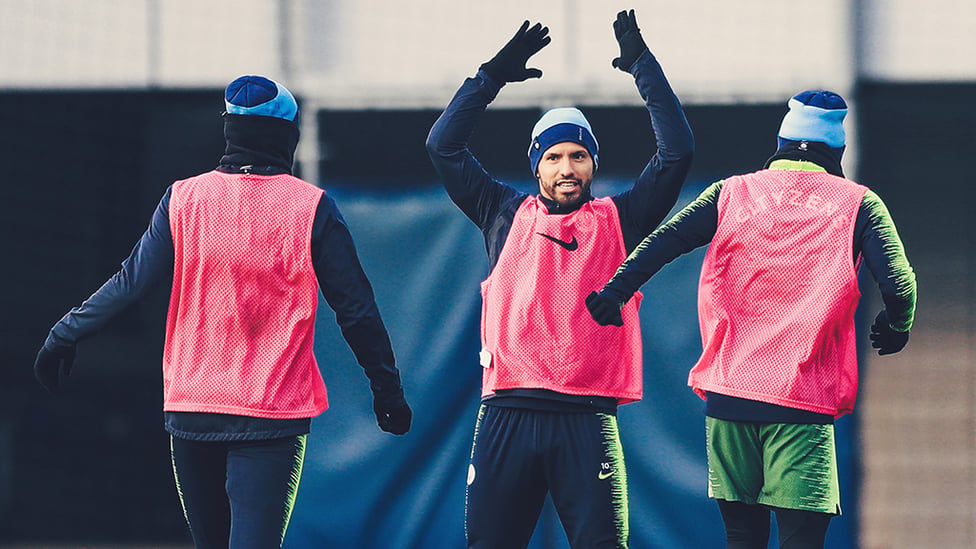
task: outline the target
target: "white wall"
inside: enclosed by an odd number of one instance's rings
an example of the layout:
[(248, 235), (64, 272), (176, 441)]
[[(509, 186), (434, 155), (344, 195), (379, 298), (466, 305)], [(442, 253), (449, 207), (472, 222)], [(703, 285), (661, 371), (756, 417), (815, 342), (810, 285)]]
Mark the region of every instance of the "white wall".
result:
[(971, 0), (860, 0), (863, 22), (863, 62), (860, 73), (871, 79), (890, 81), (962, 81), (971, 82), (976, 80), (976, 3)]
[[(480, 63), (489, 59), (512, 35), (524, 18), (549, 25), (553, 43), (532, 59), (532, 64), (545, 71), (542, 81), (510, 87), (500, 99), (501, 104), (532, 102), (557, 102), (561, 96), (578, 103), (614, 103), (635, 101), (632, 80), (609, 65), (618, 52), (611, 26), (619, 7), (605, 2), (574, 0), (528, 3), (521, 0), (497, 0), (493, 2), (458, 2), (431, 0), (397, 3), (381, 0), (361, 0), (334, 11), (331, 28), (336, 38), (328, 46), (306, 51), (310, 56), (330, 59), (329, 69), (303, 71), (304, 84), (337, 101), (352, 102), (380, 99), (385, 103), (443, 103), (463, 77), (474, 73)], [(732, 2), (635, 2), (637, 18), (649, 47), (656, 54), (683, 98), (694, 100), (779, 98), (807, 85), (846, 88), (851, 80), (847, 1), (835, 0), (824, 1), (819, 18), (809, 19), (792, 2), (740, 1)], [(816, 46), (803, 48), (804, 64), (796, 64), (796, 51), (782, 44), (791, 38)], [(768, 24), (772, 21), (802, 21), (802, 24)]]
[[(589, 0), (524, 1), (392, 0), (2, 0), (0, 8), (0, 89), (71, 88), (220, 87), (240, 73), (260, 73), (281, 79), (313, 102), (339, 107), (441, 106), (460, 81), (496, 52), (525, 18), (548, 25), (554, 42), (531, 61), (546, 73), (541, 81), (513, 86), (499, 99), (501, 105), (548, 103), (563, 100), (580, 103), (628, 103), (636, 100), (631, 81), (609, 65), (617, 52), (611, 24), (620, 6)], [(639, 0), (625, 4), (634, 7), (645, 38), (686, 103), (776, 100), (805, 87), (823, 86), (846, 92), (858, 70), (869, 78), (887, 80), (976, 80), (976, 2), (965, 0), (825, 0), (815, 3), (766, 0), (709, 0), (683, 1)]]
[(2, 0), (0, 6), (0, 88), (117, 88), (221, 86), (242, 72), (279, 72), (282, 58), (279, 42), (278, 2), (257, 0)]

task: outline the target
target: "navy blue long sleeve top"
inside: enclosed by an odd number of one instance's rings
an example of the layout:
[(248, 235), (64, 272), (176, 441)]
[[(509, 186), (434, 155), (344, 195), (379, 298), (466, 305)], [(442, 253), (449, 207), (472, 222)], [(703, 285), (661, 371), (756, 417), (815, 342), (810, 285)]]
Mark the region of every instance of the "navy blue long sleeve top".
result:
[[(527, 194), (493, 178), (484, 168), (468, 148), (468, 143), (480, 117), (499, 92), (502, 86), (480, 70), (475, 77), (466, 79), (445, 110), (432, 127), (426, 144), (429, 155), (449, 196), (462, 212), (477, 225), (484, 235), (490, 266), (494, 265), (507, 237), (515, 212)], [(663, 220), (675, 203), (688, 172), (694, 151), (694, 138), (684, 113), (659, 64), (650, 52), (645, 52), (631, 68), (638, 90), (648, 109), (658, 148), (630, 190), (611, 197), (618, 208), (626, 247), (629, 252)], [(555, 202), (542, 198), (552, 215), (571, 213)]]
[[(334, 200), (325, 194), (319, 202), (314, 216), (310, 246), (313, 266), (322, 295), (334, 311), (343, 336), (366, 373), (374, 390), (400, 390), (400, 380), (389, 335), (381, 318), (371, 285), (360, 263), (351, 234)], [(142, 298), (162, 281), (172, 276), (174, 265), (174, 247), (169, 220), (170, 185), (159, 202), (147, 228), (117, 272), (90, 297), (65, 315), (52, 329), (45, 343), (50, 348), (72, 346), (98, 331), (118, 313)], [(226, 115), (227, 150), (217, 170), (229, 173), (248, 172), (269, 175), (291, 172), (292, 158), (298, 137), (297, 130), (290, 122), (262, 117)], [(221, 440), (271, 438), (308, 432), (310, 419), (282, 420), (236, 416), (224, 414), (172, 413), (167, 413), (167, 429), (179, 437), (204, 440)]]
[[(517, 210), (528, 194), (493, 178), (468, 148), (468, 143), (480, 117), (503, 87), (482, 70), (473, 77), (466, 79), (430, 131), (426, 144), (429, 155), (449, 196), (462, 212), (482, 230), (491, 269), (495, 265), (509, 233)], [(693, 134), (678, 100), (667, 80), (659, 63), (649, 51), (645, 51), (629, 69), (649, 113), (657, 145), (657, 149), (631, 188), (611, 197), (618, 210), (626, 249), (629, 253), (662, 221), (675, 204), (690, 167), (694, 150)], [(520, 389), (501, 392), (491, 398), (492, 404), (552, 408), (552, 402), (559, 401), (568, 407), (579, 406), (615, 411), (616, 405), (609, 399), (576, 398), (535, 389)], [(552, 216), (574, 211), (540, 196)]]

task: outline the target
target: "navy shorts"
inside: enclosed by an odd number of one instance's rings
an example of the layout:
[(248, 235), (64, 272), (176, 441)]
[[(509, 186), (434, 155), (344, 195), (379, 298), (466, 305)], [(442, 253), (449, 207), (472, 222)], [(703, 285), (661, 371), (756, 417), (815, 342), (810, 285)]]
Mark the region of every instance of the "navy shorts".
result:
[(479, 411), (467, 480), (466, 533), (468, 547), (508, 549), (527, 547), (536, 525), (546, 494), (550, 494), (571, 546), (575, 548), (627, 548), (629, 534), (627, 478), (615, 415), (594, 412), (568, 413), (482, 405)]

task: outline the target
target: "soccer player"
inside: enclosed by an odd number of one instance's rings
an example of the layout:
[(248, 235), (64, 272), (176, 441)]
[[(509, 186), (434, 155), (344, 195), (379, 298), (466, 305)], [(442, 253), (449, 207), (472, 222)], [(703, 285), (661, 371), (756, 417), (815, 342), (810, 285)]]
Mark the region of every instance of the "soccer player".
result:
[(225, 153), (216, 169), (172, 184), (165, 192), (147, 229), (119, 270), (99, 290), (55, 324), (37, 356), (34, 369), (38, 382), (54, 393), (72, 367), (77, 343), (95, 332), (169, 274), (173, 277), (162, 364), (166, 431), (170, 433), (176, 485), (194, 543), (199, 549), (264, 549), (282, 545), (297, 492), (311, 420), (328, 408), (326, 389), (313, 352), (313, 329), (320, 290), (335, 313), (343, 335), (369, 379), (376, 418), (381, 430), (400, 435), (408, 432), (413, 414), (405, 400), (390, 341), (349, 232), (335, 202), (320, 189), (291, 175), (294, 153), (299, 139), (297, 102), (285, 86), (259, 75), (236, 78), (225, 90)]
[(466, 145), (486, 107), (506, 84), (541, 77), (540, 69), (526, 67), (527, 60), (549, 43), (548, 28), (527, 21), (492, 59), (481, 65), (475, 77), (467, 78), (430, 131), (426, 147), (452, 201), (483, 231), (491, 270), (483, 284), (482, 345), (483, 388), (467, 479), (466, 534), (468, 547), (512, 549), (528, 545), (546, 495), (550, 493), (572, 548), (626, 547), (628, 543), (628, 497), (625, 465), (616, 422), (617, 405), (638, 400), (642, 397), (642, 354), (636, 302), (623, 309), (630, 322), (625, 329), (598, 327), (588, 317), (582, 298), (609, 277), (626, 255), (664, 218), (675, 203), (691, 161), (694, 145), (692, 132), (658, 62), (645, 45), (632, 10), (619, 13), (612, 26), (621, 51), (611, 65), (633, 76), (649, 111), (658, 149), (630, 190), (611, 197), (595, 198), (590, 190), (598, 163), (598, 144), (589, 122), (578, 108), (564, 107), (548, 110), (533, 127), (527, 155), (531, 171), (538, 180), (538, 194), (527, 194), (490, 177)]
[(770, 532), (770, 511), (775, 512), (781, 548), (822, 548), (830, 519), (841, 512), (833, 424), (835, 418), (853, 410), (858, 378), (854, 315), (860, 296), (856, 275), (862, 259), (877, 282), (884, 304), (871, 329), (872, 346), (882, 355), (898, 352), (906, 345), (914, 317), (917, 284), (894, 224), (882, 200), (868, 188), (844, 178), (841, 161), (846, 142), (843, 124), (848, 108), (839, 94), (813, 89), (792, 97), (778, 133), (778, 149), (762, 170), (713, 183), (697, 199), (646, 238), (599, 293), (588, 295), (587, 305), (599, 325), (627, 326), (632, 320), (621, 316), (621, 308), (636, 290), (667, 263), (685, 253), (710, 243), (702, 268), (698, 298), (703, 354), (689, 374), (689, 384), (705, 401), (709, 496), (716, 499), (725, 524), (728, 548), (766, 548)]

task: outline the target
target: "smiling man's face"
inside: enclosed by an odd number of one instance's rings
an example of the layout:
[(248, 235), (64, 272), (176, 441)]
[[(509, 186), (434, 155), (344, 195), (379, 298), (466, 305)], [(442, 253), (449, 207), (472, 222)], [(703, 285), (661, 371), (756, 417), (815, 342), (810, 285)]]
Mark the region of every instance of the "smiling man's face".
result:
[(582, 201), (589, 197), (589, 190), (592, 183), (594, 171), (594, 161), (588, 150), (583, 146), (574, 142), (561, 142), (552, 146), (544, 152), (537, 166), (537, 174), (539, 181), (541, 195), (552, 200), (565, 207), (577, 206)]

